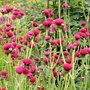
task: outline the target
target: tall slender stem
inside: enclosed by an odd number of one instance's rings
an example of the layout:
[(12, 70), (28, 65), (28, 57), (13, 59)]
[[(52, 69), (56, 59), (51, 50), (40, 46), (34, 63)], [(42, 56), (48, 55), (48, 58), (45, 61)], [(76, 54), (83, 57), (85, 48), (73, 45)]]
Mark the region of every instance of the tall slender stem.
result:
[(58, 9), (59, 17), (60, 19), (60, 0), (59, 0), (58, 5)]
[(47, 0), (47, 8), (49, 8), (49, 0)]

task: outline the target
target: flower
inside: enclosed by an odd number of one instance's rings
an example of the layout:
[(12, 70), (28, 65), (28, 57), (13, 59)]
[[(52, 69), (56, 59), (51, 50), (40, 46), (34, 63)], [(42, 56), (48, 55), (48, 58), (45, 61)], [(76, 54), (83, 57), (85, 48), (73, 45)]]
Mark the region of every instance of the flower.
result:
[(31, 83), (35, 83), (36, 82), (36, 78), (33, 76), (29, 78), (29, 79)]
[(34, 29), (33, 32), (36, 37), (40, 32), (40, 30), (36, 29)]
[(80, 51), (76, 51), (74, 55), (76, 57), (78, 57), (80, 53), (78, 52)]
[(3, 70), (0, 72), (1, 75), (6, 76), (8, 75), (7, 71)]
[(45, 20), (43, 23), (44, 28), (45, 27), (49, 27), (52, 23), (53, 22), (49, 20)]
[(29, 69), (29, 73), (35, 73), (36, 72), (36, 68), (37, 67), (33, 66)]
[(64, 24), (64, 20), (60, 18), (59, 19), (55, 19), (54, 22), (54, 24), (59, 25), (59, 26)]
[(38, 26), (40, 25), (36, 22), (33, 22), (33, 26), (37, 27)]
[(44, 54), (47, 58), (50, 54), (50, 51), (45, 51)]
[(86, 28), (82, 28), (81, 27), (80, 32), (83, 33), (87, 32), (87, 29)]
[(67, 5), (69, 4), (65, 2), (65, 3), (62, 4), (62, 7), (65, 8), (69, 8), (71, 6)]
[(64, 51), (63, 54), (65, 55), (69, 55), (69, 52), (68, 51)]
[(14, 9), (11, 7), (10, 7), (6, 8), (7, 13), (8, 12), (10, 12)]
[(68, 63), (64, 63), (66, 64), (63, 64), (63, 69), (67, 71), (70, 71), (72, 69), (72, 65)]
[(8, 50), (11, 46), (11, 43), (7, 43), (5, 44), (4, 44), (3, 48), (4, 50)]
[(53, 76), (56, 78), (58, 75), (59, 74), (55, 71), (53, 71)]
[(5, 87), (1, 87), (0, 90), (6, 90), (6, 88)]
[(83, 20), (80, 24), (82, 25), (80, 26), (85, 26), (86, 24), (85, 20), (84, 22)]
[(79, 34), (75, 34), (74, 37), (77, 41), (78, 40), (80, 39), (80, 35)]
[(35, 61), (39, 61), (39, 58), (37, 57), (34, 58)]
[(45, 40), (47, 41), (50, 40), (50, 36), (45, 36)]
[(23, 67), (22, 66), (18, 66), (16, 69), (16, 73), (21, 74), (23, 73)]
[(53, 16), (54, 15), (51, 9), (45, 9), (43, 12), (46, 17)]
[(13, 35), (13, 33), (11, 32), (7, 32), (8, 37), (12, 37)]
[(23, 63), (26, 65), (30, 65), (32, 63), (31, 59), (25, 58), (24, 60), (23, 58)]
[(51, 61), (47, 58), (44, 58), (43, 61), (43, 62), (47, 64)]
[(70, 57), (66, 59), (67, 64), (68, 63), (71, 63), (72, 61), (72, 56), (70, 56)]
[(50, 33), (53, 34), (55, 33), (56, 28), (54, 24), (51, 24), (50, 27)]
[(80, 55), (84, 55), (88, 54), (88, 48), (84, 48), (80, 50)]

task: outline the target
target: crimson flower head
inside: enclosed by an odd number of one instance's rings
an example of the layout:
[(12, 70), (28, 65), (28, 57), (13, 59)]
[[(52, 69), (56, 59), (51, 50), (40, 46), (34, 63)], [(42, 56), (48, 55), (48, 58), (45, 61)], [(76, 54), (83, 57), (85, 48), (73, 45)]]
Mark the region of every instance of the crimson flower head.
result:
[(8, 37), (12, 37), (13, 35), (13, 33), (11, 32), (7, 32)]
[(58, 76), (58, 72), (54, 71), (53, 72), (53, 76), (56, 78)]
[(16, 73), (21, 74), (23, 73), (24, 68), (22, 66), (18, 66), (16, 69)]
[(5, 87), (1, 87), (0, 90), (6, 90), (6, 88)]
[(7, 10), (2, 10), (1, 12), (3, 15), (8, 13)]
[(59, 25), (57, 26), (64, 25), (64, 20), (60, 18), (59, 19), (55, 19), (54, 22), (54, 24)]
[(28, 69), (24, 68), (23, 69), (23, 74), (26, 75), (29, 73)]
[(34, 29), (33, 32), (36, 37), (40, 32), (40, 30), (36, 29)]
[(69, 49), (74, 49), (74, 44), (70, 43), (67, 45), (68, 50)]
[(43, 62), (47, 64), (51, 61), (47, 58), (44, 58), (43, 61)]
[(48, 57), (50, 55), (50, 51), (46, 51), (45, 50), (44, 55)]
[(7, 50), (11, 47), (11, 43), (6, 43), (3, 47), (4, 50)]
[(23, 63), (26, 65), (30, 65), (32, 62), (30, 59), (26, 58), (24, 60), (23, 58)]
[(34, 58), (35, 61), (39, 61), (39, 58), (37, 57)]
[(35, 27), (39, 26), (38, 22), (33, 22), (33, 26)]
[(66, 2), (62, 4), (62, 7), (65, 8), (69, 8), (70, 7), (68, 3), (67, 4)]
[(14, 11), (13, 9), (13, 14), (12, 18), (14, 21), (17, 17), (19, 19), (23, 17), (24, 16), (24, 12), (20, 11), (19, 9), (15, 9)]
[(32, 66), (34, 67), (32, 67), (29, 69), (29, 73), (35, 73), (36, 71), (36, 67)]
[(12, 25), (10, 23), (6, 23), (6, 26), (9, 27)]
[(84, 55), (88, 54), (88, 48), (84, 48), (80, 50), (80, 55)]
[(81, 38), (79, 34), (75, 34), (74, 37), (77, 41), (78, 40)]
[(85, 20), (84, 22), (83, 20), (80, 24), (82, 25), (80, 26), (85, 26), (86, 24)]
[(71, 63), (72, 61), (72, 56), (70, 56), (70, 57), (66, 59), (67, 64), (68, 63)]
[(43, 12), (46, 17), (53, 16), (54, 15), (51, 9), (47, 9), (43, 11)]
[(10, 12), (14, 9), (11, 7), (10, 7), (6, 8), (7, 13), (8, 12)]
[(52, 21), (50, 20), (45, 20), (43, 23), (44, 28), (45, 27), (49, 27), (52, 23)]
[(12, 17), (12, 20), (15, 20), (17, 18), (14, 14)]
[(68, 63), (64, 63), (66, 64), (63, 64), (63, 69), (67, 71), (70, 71), (72, 69), (72, 65)]
[(58, 44), (56, 40), (51, 40), (50, 42), (52, 46), (56, 47)]
[(33, 76), (29, 78), (29, 79), (31, 83), (35, 83), (36, 82), (36, 78)]
[(65, 55), (69, 55), (69, 52), (68, 51), (64, 51), (63, 54)]
[(83, 33), (87, 32), (87, 29), (86, 28), (82, 28), (81, 27), (80, 32)]
[(7, 71), (3, 70), (0, 72), (1, 75), (6, 76), (8, 75)]
[(80, 51), (76, 51), (74, 55), (76, 57), (78, 57), (80, 53), (78, 52)]
[(50, 40), (50, 36), (45, 36), (45, 40), (47, 41)]

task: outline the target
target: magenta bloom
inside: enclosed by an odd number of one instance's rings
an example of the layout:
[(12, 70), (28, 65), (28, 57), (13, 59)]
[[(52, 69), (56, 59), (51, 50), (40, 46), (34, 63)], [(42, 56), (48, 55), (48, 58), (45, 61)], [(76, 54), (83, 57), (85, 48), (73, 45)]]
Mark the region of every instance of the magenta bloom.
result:
[(43, 12), (45, 16), (50, 17), (48, 16), (53, 16), (54, 15), (51, 9), (45, 9), (47, 10), (43, 10), (45, 11)]
[(37, 27), (38, 26), (40, 25), (36, 22), (33, 22), (33, 26)]
[(47, 58), (50, 54), (50, 51), (45, 51), (44, 54)]
[(58, 72), (54, 71), (53, 72), (53, 76), (56, 78), (58, 76)]
[(29, 73), (35, 73), (36, 71), (36, 67), (32, 67), (29, 69)]
[(33, 59), (36, 61), (39, 61), (39, 58), (37, 57)]
[(45, 40), (47, 41), (50, 40), (50, 36), (45, 36)]
[(88, 48), (84, 48), (80, 50), (80, 55), (84, 55), (88, 54)]
[(66, 64), (63, 64), (63, 69), (67, 71), (70, 71), (72, 69), (72, 65), (68, 63), (64, 63)]
[(84, 22), (83, 20), (81, 23), (81, 26), (85, 26), (86, 24), (85, 20)]
[(16, 73), (21, 74), (23, 73), (24, 68), (22, 66), (18, 66), (16, 69)]
[(32, 63), (31, 59), (25, 58), (24, 60), (23, 58), (23, 63), (26, 65), (30, 65)]
[(6, 76), (8, 75), (7, 71), (3, 70), (0, 72), (1, 75)]
[(15, 20), (17, 18), (14, 14), (12, 17), (12, 20)]
[(36, 37), (40, 32), (40, 30), (36, 29), (34, 29), (33, 32)]
[(74, 55), (76, 57), (78, 57), (80, 53), (78, 52), (80, 51), (76, 51)]
[(43, 26), (45, 27), (49, 27), (52, 23), (52, 21), (48, 20), (47, 20), (43, 22)]
[(67, 8), (70, 7), (68, 3), (63, 3), (62, 6), (63, 8)]
[(31, 83), (35, 83), (36, 82), (36, 78), (33, 76), (29, 78), (29, 79)]
[(66, 59), (67, 64), (68, 63), (71, 63), (72, 61), (72, 56)]
[(23, 69), (23, 74), (26, 75), (29, 73), (28, 69), (24, 68)]
[(1, 87), (0, 90), (6, 90), (6, 88), (5, 87)]
[(68, 44), (67, 48), (70, 49), (74, 49), (74, 44), (70, 43), (71, 44)]
[(80, 32), (83, 33), (87, 32), (87, 29), (86, 28), (82, 28), (81, 27)]
[(75, 34), (74, 38), (77, 40), (79, 40), (80, 39), (80, 35), (79, 34)]
[(55, 40), (51, 40), (50, 42), (53, 47), (54, 45), (54, 47), (58, 45), (57, 41)]
[(62, 19), (55, 19), (54, 22), (55, 24), (61, 26), (59, 25), (64, 25), (64, 20)]
[(6, 8), (7, 13), (8, 12), (10, 12), (14, 9), (11, 7), (10, 7)]
[(7, 32), (8, 37), (12, 37), (13, 35), (13, 33), (11, 32)]
[(63, 54), (65, 55), (69, 55), (69, 52), (68, 51), (64, 51)]
[(53, 34), (55, 33), (56, 28), (54, 24), (51, 24), (50, 27), (50, 33)]
[(47, 58), (44, 58), (43, 61), (43, 62), (47, 64), (51, 61)]
[(11, 43), (6, 43), (3, 47), (4, 50), (7, 50), (11, 47)]

